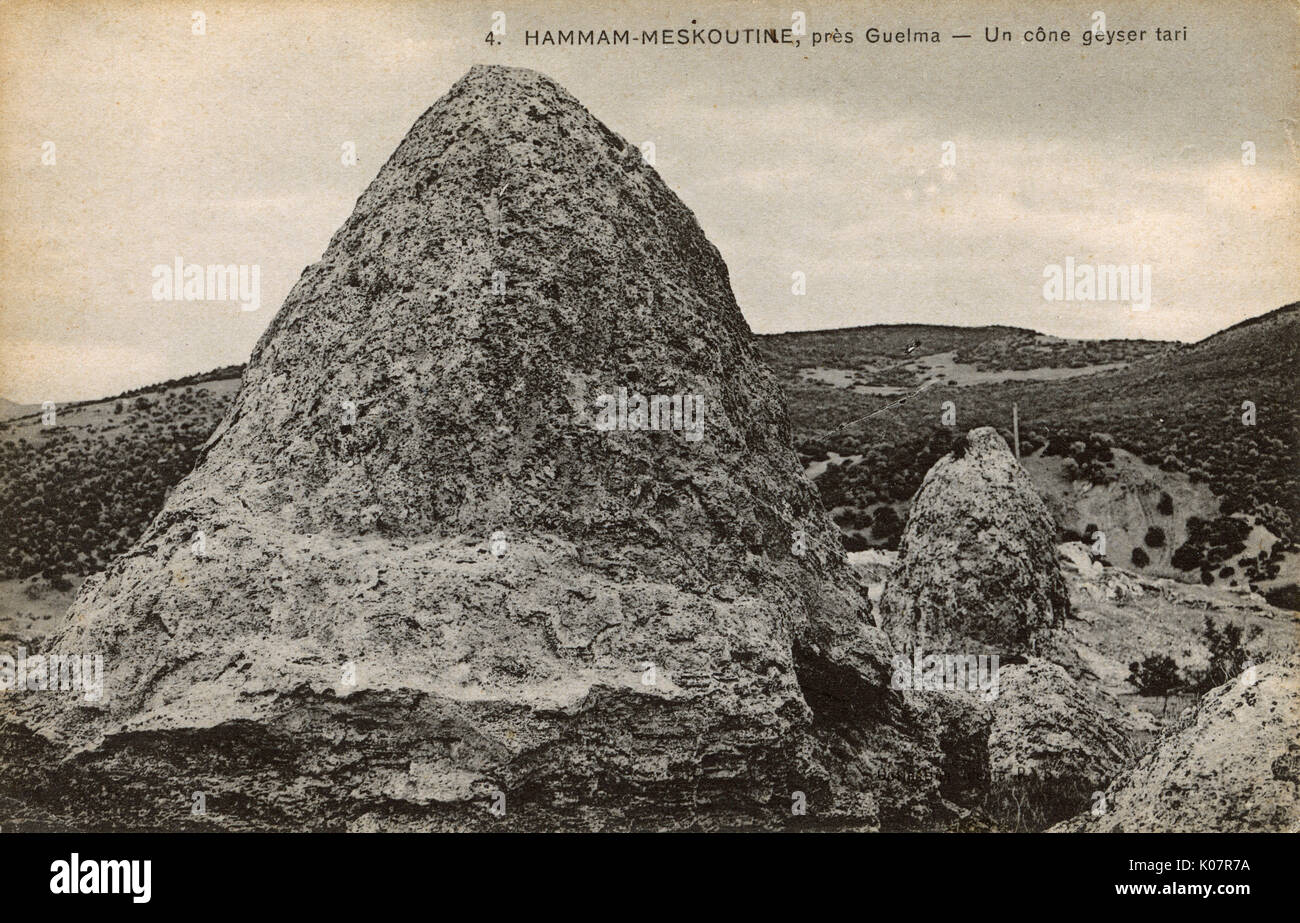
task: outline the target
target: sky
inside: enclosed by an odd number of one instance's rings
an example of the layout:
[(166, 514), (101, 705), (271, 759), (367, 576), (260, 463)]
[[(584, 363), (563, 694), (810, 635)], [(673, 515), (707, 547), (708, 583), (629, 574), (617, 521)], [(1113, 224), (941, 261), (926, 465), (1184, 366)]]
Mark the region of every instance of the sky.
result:
[[(608, 126), (634, 143), (653, 142), (656, 170), (694, 213), (727, 262), (738, 303), (757, 334), (885, 323), (1009, 324), (1061, 336), (1195, 339), (1298, 299), (1300, 165), (1296, 139), (1300, 21), (1291, 1), (1016, 3), (796, 3), (389, 2), (0, 2), (0, 396), (21, 402), (80, 400), (243, 361), (304, 268), (313, 262), (416, 118), (476, 62), (532, 67), (553, 77)], [(563, 47), (527, 45), (527, 32), (547, 29), (790, 28), (796, 8), (808, 23), (799, 45)], [(246, 312), (233, 302), (155, 300), (153, 269), (180, 256), (186, 263), (258, 265), (262, 307)], [(1151, 305), (1139, 313), (1123, 302), (1049, 301), (1043, 297), (1044, 270), (1066, 261), (1151, 267)], [(1084, 47), (1080, 39), (1100, 5), (1109, 30), (1148, 29), (1146, 42)], [(940, 32), (938, 44), (866, 42), (868, 28)], [(1023, 32), (1041, 27), (1072, 32), (1069, 43), (1024, 42)], [(811, 33), (853, 31), (854, 43), (811, 42)], [(1188, 29), (1185, 42), (1154, 42), (1156, 28)], [(505, 34), (486, 44), (496, 10), (505, 13)], [(1014, 41), (987, 42), (985, 29), (1010, 30)], [(204, 35), (193, 34), (193, 11), (204, 11)], [(357, 164), (342, 163), (346, 142), (355, 144)], [(804, 273), (806, 291), (792, 293), (794, 272)], [(1254, 164), (1243, 163), (1243, 142), (1254, 145)]]

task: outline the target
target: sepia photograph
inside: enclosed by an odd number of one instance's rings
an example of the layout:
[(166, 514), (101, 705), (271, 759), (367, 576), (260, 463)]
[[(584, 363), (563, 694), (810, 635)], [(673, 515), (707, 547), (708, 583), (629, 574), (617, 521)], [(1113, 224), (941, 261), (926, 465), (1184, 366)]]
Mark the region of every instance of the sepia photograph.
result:
[(457, 852), (539, 868), (558, 856), (736, 848), (745, 856), (848, 853), (908, 866), (925, 853), (996, 890), (1058, 862), (1080, 897), (1189, 896), (1239, 910), (1261, 895), (1300, 826), (1300, 70), (1300, 7), (1292, 0), (753, 2), (462, 2), (458, 0), (4, 0), (0, 5), (0, 838), (5, 888), (90, 906), (184, 906), (188, 862), (247, 876), (291, 850), (305, 876), (414, 850), (451, 877)]

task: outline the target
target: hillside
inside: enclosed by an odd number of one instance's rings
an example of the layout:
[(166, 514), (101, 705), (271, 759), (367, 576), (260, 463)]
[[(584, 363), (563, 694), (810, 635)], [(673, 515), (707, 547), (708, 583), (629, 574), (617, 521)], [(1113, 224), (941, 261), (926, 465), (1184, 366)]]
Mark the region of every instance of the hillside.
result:
[(8, 400), (0, 397), (0, 420), (6, 420), (34, 413), (40, 413), (40, 405), (36, 404), (23, 404)]
[(43, 424), (39, 413), (0, 423), (0, 578), (22, 578), (41, 573), (58, 587), (64, 575), (85, 575), (96, 572), (133, 543), (157, 513), (168, 491), (189, 471), (238, 386), (238, 378), (206, 379), (199, 383), (138, 389), (129, 396), (57, 407), (53, 424)]
[(787, 381), (822, 381), (866, 393), (881, 389), (906, 389), (934, 376), (959, 384), (1011, 379), (1048, 380), (1122, 366), (1138, 359), (1161, 354), (1178, 344), (1143, 340), (1076, 340), (1051, 337), (1028, 329), (1000, 326), (966, 327), (935, 325), (905, 324), (872, 326), (760, 336), (757, 344), (770, 365)]
[[(782, 380), (801, 457), (851, 549), (893, 547), (919, 481), (959, 431), (992, 424), (1010, 438), (1010, 406), (1018, 403), (1023, 462), (1059, 520), (1062, 540), (1082, 536), (1092, 526), (1106, 533), (1108, 558), (1158, 576), (1260, 589), (1282, 604), (1296, 604), (1287, 587), (1297, 581), (1288, 551), (1300, 538), (1296, 380), (1300, 312), (1291, 304), (1193, 344), (1126, 340), (1066, 341), (1017, 328), (893, 325), (757, 337), (759, 348)], [(41, 573), (91, 574), (135, 539), (194, 460), (237, 387), (240, 367), (227, 367), (92, 402), (61, 406), (55, 427), (41, 426), (38, 410), (0, 424), (0, 574), (11, 579)], [(1256, 403), (1255, 426), (1241, 424), (1244, 400)], [(853, 426), (848, 423), (903, 399), (902, 403)], [(942, 420), (944, 401), (952, 401), (953, 426)], [(907, 396), (930, 380), (935, 383), (914, 397)]]
[[(1160, 497), (1162, 481), (1176, 474), (1208, 490), (1210, 500), (1172, 511), (1187, 539), (1172, 549), (1176, 574), (1209, 583), (1236, 580), (1278, 592), (1295, 577), (1282, 574), (1283, 556), (1300, 538), (1300, 492), (1297, 488), (1297, 352), (1300, 347), (1300, 316), (1294, 304), (1238, 325), (1193, 345), (1137, 344), (1128, 354), (1113, 341), (1069, 347), (1060, 356), (1085, 356), (1111, 368), (1061, 379), (1059, 362), (1034, 371), (1035, 381), (1016, 368), (1032, 341), (1011, 328), (976, 328), (960, 343), (954, 328), (870, 328), (764, 337), (761, 346), (783, 375), (800, 452), (852, 548), (894, 545), (909, 500), (926, 471), (947, 449), (955, 433), (991, 424), (1011, 439), (1011, 406), (1018, 404), (1022, 453), (1071, 463), (1053, 473), (1094, 488), (1117, 480), (1114, 449), (1123, 449), (1142, 462)], [(1000, 355), (1008, 369), (1000, 379), (966, 384), (932, 374), (946, 356)], [(1259, 526), (1281, 540), (1250, 564), (1242, 559)], [(1062, 521), (1063, 533), (1115, 529), (1107, 522)], [(1244, 400), (1255, 404), (1254, 426), (1242, 423)], [(844, 366), (856, 360), (869, 367), (866, 377)], [(824, 372), (832, 368), (848, 373), (833, 384)], [(1060, 494), (1058, 486), (1040, 482), (1044, 494)], [(952, 425), (946, 426), (942, 415), (949, 400)], [(905, 348), (919, 339), (922, 344), (909, 355)], [(891, 388), (869, 387), (885, 380)]]

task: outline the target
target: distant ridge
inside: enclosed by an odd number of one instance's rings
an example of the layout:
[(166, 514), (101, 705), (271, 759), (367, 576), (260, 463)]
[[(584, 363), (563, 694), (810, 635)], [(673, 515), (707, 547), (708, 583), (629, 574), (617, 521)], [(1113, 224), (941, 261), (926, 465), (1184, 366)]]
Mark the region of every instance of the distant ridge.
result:
[(1285, 315), (1300, 312), (1300, 300), (1236, 323), (1191, 344), (1198, 345), (1206, 343), (1226, 333), (1273, 320), (1282, 320)]

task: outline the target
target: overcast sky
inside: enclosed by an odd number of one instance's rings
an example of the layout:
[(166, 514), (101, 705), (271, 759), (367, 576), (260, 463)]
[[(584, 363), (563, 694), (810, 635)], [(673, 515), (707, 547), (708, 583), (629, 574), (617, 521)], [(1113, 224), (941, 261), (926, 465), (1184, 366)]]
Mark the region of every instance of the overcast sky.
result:
[[(854, 3), (608, 4), (225, 2), (206, 9), (206, 36), (191, 34), (191, 12), (206, 3), (30, 3), (0, 3), (0, 395), (24, 402), (83, 399), (243, 360), (303, 269), (315, 260), (414, 120), (475, 62), (534, 67), (555, 78), (606, 124), (633, 142), (653, 141), (658, 171), (691, 209), (727, 261), (738, 302), (756, 333), (906, 322), (1019, 325), (1062, 336), (1195, 339), (1298, 298), (1297, 15), (1291, 2), (1133, 3), (948, 3), (936, 14), (925, 4)], [(792, 9), (806, 10), (809, 30), (852, 29), (853, 45), (775, 47), (525, 48), (526, 30), (577, 28), (758, 27), (789, 26)], [(1047, 302), (1042, 295), (1044, 267), (1066, 260), (1151, 265), (1152, 308), (1139, 314), (1118, 303)], [(263, 307), (249, 313), (230, 303), (154, 301), (151, 269), (180, 255), (188, 262), (259, 264)], [(1084, 49), (1078, 37), (1103, 7), (1109, 29), (1188, 27), (1188, 41)], [(863, 31), (938, 29), (939, 45), (865, 44)], [(1020, 36), (1039, 25), (1072, 31), (1069, 45), (1026, 45)], [(484, 44), (495, 9), (507, 13), (503, 46)], [(987, 44), (984, 28), (1010, 28), (1014, 42)], [(790, 293), (793, 271), (807, 273), (807, 295)], [(358, 165), (339, 162), (345, 141), (356, 142)], [(956, 166), (940, 166), (946, 141), (955, 142)], [(1256, 164), (1242, 164), (1242, 142), (1255, 143)], [(56, 164), (41, 164), (46, 141), (55, 144)]]

